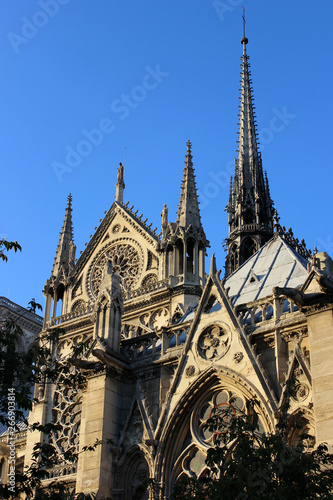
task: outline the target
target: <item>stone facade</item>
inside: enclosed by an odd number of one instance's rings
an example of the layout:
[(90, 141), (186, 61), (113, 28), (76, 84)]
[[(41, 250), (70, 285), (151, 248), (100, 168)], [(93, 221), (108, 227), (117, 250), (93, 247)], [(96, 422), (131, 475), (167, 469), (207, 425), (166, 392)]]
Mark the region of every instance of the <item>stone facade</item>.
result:
[[(256, 396), (258, 425), (262, 431), (273, 432), (279, 409), (285, 397), (286, 381), (296, 375), (297, 383), (290, 405), (288, 440), (295, 443), (304, 429), (314, 437), (309, 446), (325, 441), (333, 446), (333, 329), (332, 314), (333, 300), (332, 261), (328, 255), (308, 252), (304, 245), (281, 227), (271, 201), (267, 179), (263, 175), (256, 135), (246, 49), (247, 39), (243, 39), (241, 109), (239, 138), (240, 144), (228, 207), (229, 219), (228, 254), (224, 279), (217, 270), (215, 256), (211, 258), (209, 274), (205, 273), (205, 257), (209, 244), (201, 223), (190, 141), (187, 148), (176, 223), (168, 221), (168, 209), (165, 205), (162, 212), (162, 230), (159, 234), (123, 200), (125, 187), (123, 166), (119, 164), (115, 200), (79, 259), (75, 260), (72, 224), (72, 200), (69, 196), (63, 225), (51, 275), (44, 288), (46, 300), (44, 330), (62, 328), (55, 356), (67, 356), (72, 345), (81, 340), (87, 341), (87, 350), (76, 365), (85, 367), (88, 380), (83, 390), (62, 392), (57, 384), (49, 385), (31, 413), (31, 421), (52, 419), (60, 424), (61, 430), (51, 438), (60, 453), (69, 449), (79, 450), (98, 439), (104, 443), (95, 450), (81, 453), (77, 463), (66, 464), (50, 473), (53, 478), (59, 476), (78, 492), (94, 492), (98, 495), (123, 500), (149, 498), (141, 483), (149, 477), (156, 481), (159, 499), (169, 498), (174, 482), (183, 475), (204, 474), (207, 448), (214, 442), (214, 436), (202, 428), (214, 406), (232, 404), (235, 410), (245, 408), (245, 401)], [(34, 444), (41, 436), (29, 434), (26, 447), (26, 461)], [(114, 444), (106, 444), (109, 437)]]

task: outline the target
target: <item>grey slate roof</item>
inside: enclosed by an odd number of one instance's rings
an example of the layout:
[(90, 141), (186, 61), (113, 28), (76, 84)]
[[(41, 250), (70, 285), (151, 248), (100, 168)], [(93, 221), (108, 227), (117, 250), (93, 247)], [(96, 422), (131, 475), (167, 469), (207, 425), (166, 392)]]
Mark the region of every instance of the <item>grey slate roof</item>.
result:
[(225, 287), (230, 288), (229, 297), (233, 297), (232, 302), (234, 306), (257, 300), (271, 295), (274, 286), (285, 287), (297, 287), (303, 284), (307, 276), (307, 260), (301, 256), (278, 235), (276, 235), (262, 247), (249, 259), (233, 273), (226, 278)]

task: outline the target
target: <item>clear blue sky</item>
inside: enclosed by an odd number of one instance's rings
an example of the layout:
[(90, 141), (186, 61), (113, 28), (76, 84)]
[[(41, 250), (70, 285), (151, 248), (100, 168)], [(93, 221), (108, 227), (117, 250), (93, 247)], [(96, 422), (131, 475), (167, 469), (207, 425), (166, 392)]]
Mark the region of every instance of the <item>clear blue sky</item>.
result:
[[(187, 139), (191, 140), (204, 228), (211, 243), (209, 254), (216, 253), (218, 267), (223, 268), (225, 255), (221, 243), (227, 236), (227, 222), (224, 210), (228, 200), (230, 171), (236, 149), (243, 4), (246, 10), (248, 44), (263, 162), (268, 174), (272, 196), (284, 225), (293, 228), (296, 237), (304, 238), (309, 248), (316, 246), (333, 254), (332, 201), (332, 36), (333, 0), (282, 0), (275, 2), (264, 0), (163, 0), (63, 0), (13, 1), (0, 3), (1, 76), (0, 87), (1, 111), (1, 219), (0, 236), (21, 243), (23, 252), (9, 255), (9, 263), (0, 263), (0, 294), (24, 306), (33, 297), (44, 304), (41, 291), (51, 271), (68, 195), (73, 194), (74, 239), (77, 246), (77, 257), (114, 200), (117, 164), (123, 159), (126, 146), (125, 196), (154, 226), (160, 227), (160, 214), (165, 202), (169, 208), (169, 220), (175, 221)], [(80, 151), (79, 156), (65, 158), (73, 150)], [(91, 135), (91, 131), (98, 128), (103, 132)]]

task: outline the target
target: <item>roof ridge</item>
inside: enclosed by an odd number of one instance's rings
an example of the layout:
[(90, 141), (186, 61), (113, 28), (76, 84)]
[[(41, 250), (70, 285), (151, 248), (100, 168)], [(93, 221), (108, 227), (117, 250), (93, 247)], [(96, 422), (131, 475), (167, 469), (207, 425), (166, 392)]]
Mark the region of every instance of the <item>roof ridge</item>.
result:
[(119, 204), (125, 211), (133, 216), (136, 220), (144, 229), (148, 230), (151, 235), (155, 237), (159, 237), (162, 233), (157, 234), (156, 231), (157, 231), (157, 227), (155, 227), (152, 231), (151, 227), (153, 223), (151, 223), (147, 225), (146, 222), (149, 219), (147, 218), (142, 221), (143, 214), (137, 217), (138, 209), (135, 212), (133, 211), (134, 205), (129, 206), (128, 208), (129, 202), (128, 200), (125, 204)]

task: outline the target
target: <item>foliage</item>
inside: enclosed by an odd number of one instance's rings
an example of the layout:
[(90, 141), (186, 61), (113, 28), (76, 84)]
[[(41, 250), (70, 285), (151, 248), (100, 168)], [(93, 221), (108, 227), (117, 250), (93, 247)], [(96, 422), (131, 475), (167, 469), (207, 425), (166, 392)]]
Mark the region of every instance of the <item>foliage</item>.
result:
[[(34, 383), (40, 379), (40, 373), (42, 362), (42, 354), (44, 358), (46, 353), (34, 342), (27, 351), (18, 348), (24, 342), (24, 332), (18, 323), (24, 312), (21, 316), (14, 318), (10, 316), (4, 319), (0, 326), (0, 425), (6, 425), (8, 421), (7, 413), (8, 409), (8, 397), (9, 391), (15, 392), (16, 413), (15, 417), (16, 422), (21, 421), (25, 421), (25, 416), (32, 406), (32, 395)], [(29, 303), (28, 311), (35, 313), (37, 309), (43, 309), (33, 299)]]
[(16, 241), (12, 242), (7, 241), (6, 238), (2, 238), (0, 241), (0, 260), (7, 261), (8, 261), (8, 258), (4, 251), (14, 250), (14, 252), (17, 252), (17, 250), (23, 251), (21, 247)]
[[(25, 334), (19, 324), (20, 316), (14, 318), (9, 316), (3, 320), (0, 326), (0, 424), (9, 428), (12, 424), (11, 416), (15, 417), (16, 428), (12, 432), (19, 432), (18, 423), (25, 423), (30, 431), (37, 430), (44, 434), (43, 442), (35, 444), (31, 465), (22, 472), (16, 469), (15, 478), (15, 491), (7, 484), (0, 484), (0, 498), (15, 498), (22, 493), (30, 499), (34, 494), (38, 500), (56, 500), (60, 499), (73, 500), (92, 500), (92, 495), (76, 495), (68, 490), (68, 486), (58, 479), (49, 483), (46, 490), (42, 488), (43, 480), (49, 478), (49, 468), (67, 461), (75, 462), (78, 458), (76, 453), (66, 452), (61, 457), (49, 439), (52, 432), (59, 429), (54, 423), (28, 425), (27, 415), (33, 404), (38, 402), (37, 398), (33, 400), (34, 386), (40, 384), (51, 384), (56, 382), (64, 387), (81, 387), (86, 381), (86, 377), (82, 371), (73, 370), (71, 362), (72, 358), (80, 357), (87, 347), (86, 343), (82, 342), (74, 346), (70, 356), (64, 360), (57, 359), (53, 354), (61, 329), (56, 329), (42, 335), (26, 349), (22, 348)], [(42, 308), (33, 298), (29, 305), (28, 310), (33, 313)], [(15, 398), (15, 410), (9, 409), (8, 402), (13, 394)], [(97, 442), (82, 449), (82, 451), (93, 450), (101, 443)]]
[(259, 433), (255, 411), (258, 401), (252, 400), (247, 402), (246, 411), (236, 413), (230, 408), (213, 412), (211, 418), (207, 420), (206, 428), (215, 433), (215, 446), (208, 450), (206, 462), (210, 472), (201, 478), (189, 477), (183, 478), (176, 483), (171, 499), (176, 500), (191, 498), (200, 500), (215, 499), (231, 500), (240, 499), (294, 500), (299, 499), (333, 499), (333, 455), (328, 453), (327, 447), (323, 444), (312, 450), (307, 450), (307, 435), (303, 435), (299, 443), (292, 446), (287, 443), (286, 438), (287, 413), (288, 403), (282, 409), (275, 433), (263, 434)]

